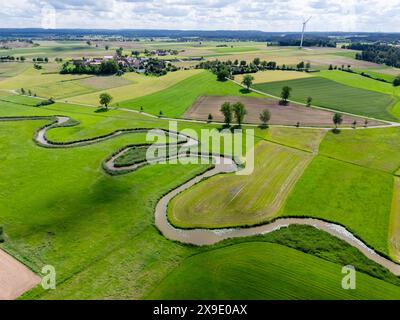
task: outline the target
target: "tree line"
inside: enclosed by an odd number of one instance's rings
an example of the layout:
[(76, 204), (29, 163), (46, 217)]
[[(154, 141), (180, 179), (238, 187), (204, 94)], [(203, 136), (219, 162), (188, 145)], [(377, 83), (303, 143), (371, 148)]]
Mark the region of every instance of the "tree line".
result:
[(344, 47), (348, 49), (358, 50), (362, 52), (356, 54), (356, 59), (361, 60), (372, 62), (380, 64), (386, 64), (386, 65), (399, 68), (400, 66), (400, 48), (387, 44), (372, 44), (354, 43)]

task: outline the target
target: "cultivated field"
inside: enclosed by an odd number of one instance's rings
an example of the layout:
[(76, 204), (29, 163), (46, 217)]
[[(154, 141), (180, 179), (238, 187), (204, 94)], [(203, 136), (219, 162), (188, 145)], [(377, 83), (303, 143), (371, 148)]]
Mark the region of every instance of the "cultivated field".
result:
[[(254, 78), (253, 83), (255, 84), (271, 82), (278, 81), (283, 81), (297, 79), (308, 78), (312, 76), (310, 73), (301, 72), (293, 71), (286, 71), (273, 70), (269, 71), (265, 71), (257, 72), (256, 74), (252, 75)], [(235, 77), (235, 80), (241, 83), (243, 81), (244, 75), (239, 75)]]
[(367, 90), (351, 87), (320, 77), (312, 77), (310, 78), (261, 84), (257, 84), (253, 86), (256, 89), (275, 96), (280, 96), (283, 87), (288, 86), (292, 88), (291, 99), (298, 102), (305, 103), (308, 97), (312, 97), (314, 105), (351, 113), (388, 120), (394, 120), (396, 119), (388, 110), (394, 99), (389, 95)]
[[(284, 125), (295, 126), (298, 122), (303, 126), (321, 126), (328, 127), (333, 126), (333, 119), (334, 112), (327, 111), (320, 109), (307, 107), (303, 105), (292, 103), (286, 106), (280, 105), (277, 99), (266, 98), (246, 97), (218, 96), (201, 96), (187, 112), (183, 116), (183, 118), (207, 121), (209, 115), (211, 114), (216, 121), (223, 122), (224, 118), (220, 111), (221, 106), (224, 102), (228, 102), (232, 103), (241, 102), (245, 105), (247, 113), (245, 119), (245, 123), (256, 124), (261, 124), (260, 115), (263, 110), (269, 110), (271, 114), (271, 119), (269, 123), (275, 125)], [(360, 125), (364, 125), (364, 119), (353, 116), (343, 115), (343, 126), (351, 126), (355, 120)], [(377, 121), (371, 121), (369, 124), (373, 126), (383, 124)]]
[(220, 82), (216, 80), (214, 75), (206, 71), (201, 71), (201, 73), (197, 74), (161, 91), (155, 93), (131, 100), (125, 101), (119, 104), (120, 107), (128, 108), (138, 110), (142, 107), (146, 113), (157, 115), (162, 111), (163, 115), (167, 117), (180, 117), (191, 107), (198, 97), (206, 95), (230, 95), (239, 96), (243, 95), (260, 96), (259, 94), (251, 93), (249, 94), (243, 93), (240, 87), (230, 82)]
[(171, 202), (169, 209), (169, 219), (176, 226), (183, 228), (219, 228), (258, 224), (275, 217), (279, 209), (293, 186), (301, 175), (311, 159), (311, 154), (266, 142), (260, 142), (256, 149), (255, 169), (252, 175), (248, 176), (222, 175), (210, 179), (181, 194)]

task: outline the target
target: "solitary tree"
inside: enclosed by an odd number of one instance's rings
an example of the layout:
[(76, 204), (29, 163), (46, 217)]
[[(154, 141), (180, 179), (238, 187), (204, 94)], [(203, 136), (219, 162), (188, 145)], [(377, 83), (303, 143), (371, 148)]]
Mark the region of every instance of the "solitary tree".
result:
[(335, 113), (333, 117), (333, 122), (335, 125), (335, 129), (338, 129), (338, 127), (343, 121), (342, 115), (338, 113)]
[(242, 84), (246, 86), (247, 90), (249, 91), (251, 86), (253, 83), (254, 77), (250, 75), (245, 75), (243, 79)]
[(159, 115), (160, 118), (163, 117), (163, 111), (161, 111), (160, 110)]
[(265, 111), (264, 109), (260, 115), (260, 119), (262, 123), (263, 126), (266, 127), (268, 126), (268, 122), (270, 121), (271, 117), (271, 112), (267, 109), (265, 109)]
[(230, 125), (232, 121), (232, 107), (230, 103), (229, 102), (225, 102), (221, 107), (221, 109), (220, 110), (224, 117), (224, 123), (227, 125), (225, 126), (230, 126)]
[(357, 123), (357, 122), (355, 119), (352, 124), (354, 129), (356, 129)]
[(213, 121), (213, 117), (211, 113), (210, 113), (208, 117), (208, 122), (212, 122)]
[(104, 106), (107, 110), (109, 105), (112, 102), (113, 98), (107, 93), (102, 93), (100, 96), (100, 102), (101, 106)]
[(26, 94), (24, 93), (26, 93), (24, 88), (21, 88), (21, 94), (24, 95)]
[(235, 118), (239, 127), (240, 127), (244, 120), (245, 116), (247, 113), (246, 109), (243, 103), (239, 102), (236, 102), (232, 107), (233, 111), (235, 115)]
[(286, 105), (288, 104), (288, 100), (290, 97), (290, 93), (291, 95), (292, 88), (288, 87), (289, 86), (285, 86), (282, 88), (281, 97), (281, 104)]
[(307, 100), (307, 107), (311, 107), (312, 99), (313, 101), (312, 97), (308, 97)]

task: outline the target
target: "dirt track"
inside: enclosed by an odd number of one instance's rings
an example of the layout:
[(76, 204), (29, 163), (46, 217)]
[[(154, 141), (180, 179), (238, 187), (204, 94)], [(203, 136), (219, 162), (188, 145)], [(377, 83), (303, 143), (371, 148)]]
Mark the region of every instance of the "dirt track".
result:
[[(224, 119), (220, 111), (221, 105), (225, 102), (234, 103), (240, 101), (246, 106), (247, 114), (245, 118), (245, 123), (260, 124), (260, 114), (264, 109), (268, 109), (271, 113), (271, 117), (270, 124), (277, 125), (296, 125), (299, 121), (302, 126), (333, 126), (332, 120), (334, 112), (320, 109), (307, 107), (299, 104), (291, 103), (287, 106), (280, 106), (277, 100), (268, 98), (245, 97), (225, 96), (200, 96), (191, 108), (185, 114), (183, 118), (207, 121), (209, 114), (213, 114), (213, 120), (222, 122)], [(364, 119), (360, 117), (347, 115), (343, 115), (343, 126), (349, 126), (356, 120), (359, 126), (364, 124)], [(383, 123), (369, 119), (369, 126), (376, 126)]]
[(13, 300), (17, 298), (22, 294), (27, 291), (39, 284), (41, 281), (40, 277), (38, 276), (17, 260), (0, 249), (0, 300)]

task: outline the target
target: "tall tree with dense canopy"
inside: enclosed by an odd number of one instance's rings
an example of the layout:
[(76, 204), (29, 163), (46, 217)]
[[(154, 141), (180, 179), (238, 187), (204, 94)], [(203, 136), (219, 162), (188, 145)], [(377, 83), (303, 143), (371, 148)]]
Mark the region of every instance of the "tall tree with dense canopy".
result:
[(230, 77), (230, 73), (229, 69), (225, 66), (223, 66), (216, 72), (218, 81), (225, 81)]
[(247, 113), (246, 109), (243, 103), (239, 102), (236, 102), (232, 107), (233, 111), (235, 115), (235, 118), (239, 127), (240, 127), (243, 122), (245, 117)]
[(225, 102), (221, 107), (220, 111), (224, 117), (224, 123), (227, 125), (225, 126), (230, 126), (230, 125), (232, 121), (232, 107), (230, 103), (229, 102)]
[(281, 96), (281, 104), (286, 105), (288, 104), (288, 100), (289, 100), (292, 89), (292, 88), (288, 86), (284, 86), (282, 89)]
[(100, 102), (101, 106), (104, 106), (107, 110), (110, 103), (111, 103), (113, 99), (111, 95), (107, 93), (102, 93), (100, 96)]
[(242, 84), (246, 86), (247, 90), (249, 91), (251, 86), (252, 86), (254, 78), (253, 76), (249, 75), (245, 75), (243, 79)]

